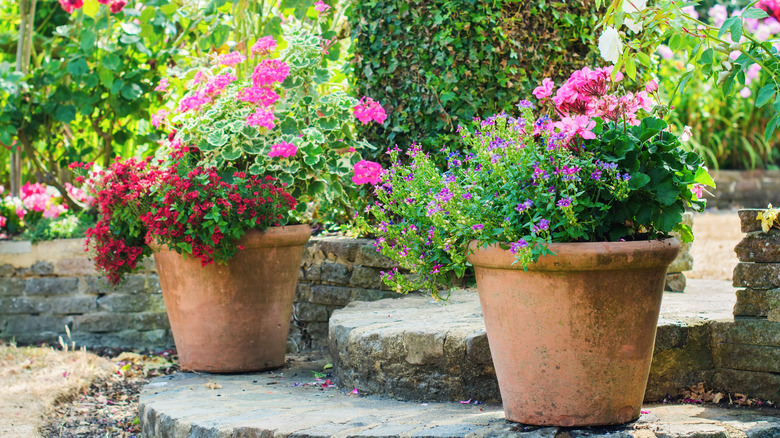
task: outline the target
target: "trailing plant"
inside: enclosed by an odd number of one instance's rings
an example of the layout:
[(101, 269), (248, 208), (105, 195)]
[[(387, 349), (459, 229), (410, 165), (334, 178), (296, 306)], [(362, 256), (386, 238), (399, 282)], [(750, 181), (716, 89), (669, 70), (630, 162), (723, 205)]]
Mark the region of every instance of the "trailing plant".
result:
[[(533, 91), (537, 98), (554, 106), (556, 115), (535, 117), (530, 101), (520, 101), (521, 116), (515, 118), (503, 112), (460, 129), (460, 147), (445, 147), (435, 153), (425, 153), (418, 144), (407, 152), (412, 162), (403, 165), (398, 148), (389, 151), (392, 163), (374, 186), (378, 201), (360, 221), (363, 226), (378, 233), (377, 250), (399, 262), (401, 266), (419, 274), (418, 278), (400, 275), (397, 270), (384, 273), (384, 281), (401, 292), (424, 287), (438, 297), (438, 286), (464, 274), (469, 243), (475, 241), (480, 245), (499, 244), (516, 254), (518, 263), (527, 266), (549, 252), (548, 245), (554, 242), (586, 242), (658, 239), (676, 231), (685, 242), (693, 239), (690, 227), (680, 222), (686, 207), (702, 211), (701, 184), (714, 185), (697, 153), (685, 151), (678, 136), (668, 131), (666, 122), (654, 116), (640, 117), (641, 112), (653, 109), (649, 91), (626, 91), (617, 72), (614, 81), (610, 79), (611, 68), (592, 70), (586, 68), (576, 72), (556, 91), (553, 81), (546, 80)], [(445, 171), (435, 165), (436, 153), (446, 159), (448, 167)]]
[(388, 114), (388, 121), (381, 126), (371, 124), (363, 129), (369, 141), (403, 145), (418, 141), (425, 151), (432, 151), (443, 142), (456, 140), (455, 128), (477, 116), (483, 116), (510, 109), (520, 95), (527, 95), (541, 78), (565, 79), (561, 74), (581, 67), (592, 61), (593, 31), (597, 22), (597, 8), (592, 0), (577, 2), (492, 1), (474, 0), (451, 2), (438, 0), (430, 2), (392, 2), (381, 0), (354, 2), (349, 14), (351, 27), (355, 96), (370, 95), (382, 102)]

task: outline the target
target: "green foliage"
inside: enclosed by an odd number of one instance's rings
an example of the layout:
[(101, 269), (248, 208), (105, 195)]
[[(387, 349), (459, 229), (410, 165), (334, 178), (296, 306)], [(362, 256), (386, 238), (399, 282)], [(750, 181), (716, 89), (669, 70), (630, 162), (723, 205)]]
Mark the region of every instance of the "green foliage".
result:
[[(299, 27), (283, 36), (286, 46), (277, 59), (289, 66), (289, 75), (283, 83), (274, 86), (281, 97), (270, 107), (276, 120), (271, 129), (261, 126), (250, 126), (247, 117), (259, 108), (257, 104), (240, 100), (241, 93), (253, 86), (252, 78), (244, 74), (245, 80), (232, 83), (211, 102), (205, 103), (201, 109), (184, 112), (171, 119), (178, 130), (177, 137), (182, 143), (197, 147), (202, 154), (201, 164), (219, 169), (230, 175), (237, 169), (255, 175), (270, 175), (287, 184), (290, 192), (299, 202), (299, 220), (308, 207), (315, 207), (315, 214), (343, 222), (349, 220), (360, 198), (358, 187), (349, 180), (354, 166), (361, 158), (359, 152), (375, 148), (355, 133), (354, 124), (356, 120), (352, 110), (359, 102), (345, 93), (342, 86), (331, 81), (332, 73), (328, 68), (327, 55), (323, 53), (319, 36)], [(269, 156), (275, 146), (283, 143), (295, 145), (296, 151), (290, 156)], [(216, 64), (204, 76), (209, 77), (234, 73), (237, 69)], [(259, 61), (257, 54), (253, 60), (248, 60), (237, 67), (239, 72)], [(197, 97), (202, 91), (195, 87), (183, 99)]]
[(87, 229), (94, 225), (95, 221), (94, 216), (83, 212), (78, 214), (63, 215), (55, 219), (42, 218), (36, 222), (21, 235), (21, 239), (28, 240), (34, 242), (58, 239), (79, 238), (83, 238)]
[(383, 103), (389, 117), (383, 126), (370, 126), (365, 129), (371, 143), (406, 146), (420, 140), (426, 149), (433, 149), (440, 141), (456, 139), (455, 128), (477, 116), (489, 115), (509, 108), (547, 77), (559, 80), (567, 73), (592, 62), (595, 56), (591, 51), (597, 11), (592, 0), (551, 2), (467, 0), (463, 1), (399, 2), (369, 0), (354, 3), (350, 13), (353, 42), (353, 82), (357, 96), (368, 95)]
[(395, 271), (384, 273), (384, 281), (399, 291), (425, 288), (438, 297), (438, 287), (465, 273), (469, 243), (475, 241), (480, 245), (498, 244), (512, 251), (522, 266), (527, 266), (549, 252), (548, 245), (554, 242), (586, 242), (657, 239), (677, 230), (685, 242), (693, 238), (689, 227), (680, 223), (685, 206), (701, 211), (705, 204), (690, 191), (697, 184), (714, 185), (697, 154), (683, 150), (677, 137), (665, 130), (667, 123), (648, 116), (637, 126), (599, 122), (594, 131), (596, 139), (583, 141), (546, 131), (535, 137), (530, 108), (517, 120), (502, 113), (462, 131), (462, 150), (441, 150), (439, 159), (446, 159), (450, 169), (443, 171), (435, 163), (435, 153), (425, 154), (417, 145), (408, 151), (412, 163), (405, 165), (399, 161), (399, 148), (390, 152), (392, 164), (376, 187), (378, 203), (370, 208), (370, 216), (358, 218), (361, 225), (377, 233), (377, 250), (420, 275), (409, 278)]

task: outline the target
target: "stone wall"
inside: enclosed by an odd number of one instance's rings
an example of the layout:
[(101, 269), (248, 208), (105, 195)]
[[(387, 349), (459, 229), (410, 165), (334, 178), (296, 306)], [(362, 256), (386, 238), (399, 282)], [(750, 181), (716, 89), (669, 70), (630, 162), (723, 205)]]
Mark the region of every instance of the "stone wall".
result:
[(711, 172), (717, 186), (715, 190), (709, 189), (712, 194), (704, 194), (707, 201), (707, 206), (722, 209), (747, 208), (765, 208), (767, 204), (780, 205), (780, 170), (766, 170), (744, 171), (721, 170)]
[[(128, 277), (127, 281), (113, 289), (98, 275), (83, 249), (83, 239), (69, 239), (34, 244), (24, 241), (0, 241), (0, 340), (16, 340), (19, 344), (56, 343), (60, 336), (65, 337), (67, 326), (76, 345), (92, 348), (126, 348), (150, 350), (169, 348), (174, 345), (153, 261), (147, 261), (143, 270)], [(381, 283), (379, 272), (396, 266), (392, 261), (378, 254), (369, 239), (352, 239), (328, 237), (314, 237), (306, 246), (297, 289), (288, 347), (291, 352), (325, 348), (327, 343), (328, 319), (332, 311), (356, 300), (366, 301), (399, 296)]]
[(97, 274), (83, 249), (83, 239), (66, 239), (35, 244), (25, 241), (0, 241), (0, 339), (16, 341), (21, 344), (56, 343), (61, 335), (66, 341), (65, 326), (69, 329), (76, 346), (149, 349), (167, 347), (173, 344), (157, 276), (149, 266), (138, 273), (130, 276), (125, 283), (113, 289)]

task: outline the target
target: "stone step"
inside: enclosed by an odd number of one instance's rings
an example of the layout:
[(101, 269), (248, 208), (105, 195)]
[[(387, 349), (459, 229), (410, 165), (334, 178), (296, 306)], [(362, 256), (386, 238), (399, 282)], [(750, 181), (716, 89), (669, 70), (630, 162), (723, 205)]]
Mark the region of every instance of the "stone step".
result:
[(551, 427), (541, 428), (524, 426), (506, 421), (501, 406), (494, 404), (448, 402), (412, 402), (365, 394), (359, 390), (356, 396), (351, 387), (322, 387), (328, 377), (316, 381), (312, 371), (322, 372), (325, 360), (290, 361), (286, 367), (272, 372), (236, 375), (217, 375), (193, 373), (179, 373), (154, 379), (141, 391), (139, 416), (143, 433), (146, 438), (169, 437), (269, 437), (286, 438), (345, 437), (415, 437), (419, 438), (474, 437), (567, 438), (601, 437), (624, 438), (768, 438), (780, 436), (780, 411), (768, 409), (728, 409), (712, 406), (688, 405), (646, 405), (639, 420), (625, 426), (576, 429)]
[[(417, 296), (371, 302), (357, 302), (334, 312), (330, 320), (329, 349), (336, 365), (335, 379), (346, 387), (356, 387), (404, 400), (455, 401), (472, 398), (489, 402), (501, 402), (476, 290), (459, 290), (453, 292), (448, 302), (437, 302), (428, 297)], [(668, 394), (675, 394), (687, 386), (710, 381), (716, 375), (712, 352), (712, 322), (717, 321), (733, 321), (732, 310), (736, 299), (735, 290), (728, 281), (690, 280), (685, 293), (665, 293), (659, 323), (653, 365), (647, 392), (646, 401), (661, 400)], [(759, 388), (757, 397), (768, 395)]]

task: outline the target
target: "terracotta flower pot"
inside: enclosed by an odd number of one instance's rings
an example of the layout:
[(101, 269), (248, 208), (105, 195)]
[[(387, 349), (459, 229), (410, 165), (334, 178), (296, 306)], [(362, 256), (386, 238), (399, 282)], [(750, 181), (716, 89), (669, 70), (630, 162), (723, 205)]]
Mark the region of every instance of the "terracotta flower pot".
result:
[(475, 267), (477, 284), (489, 342), (507, 420), (535, 425), (580, 426), (623, 424), (638, 419), (648, 378), (667, 267), (678, 254), (680, 243), (675, 238), (655, 241), (553, 244), (549, 248), (557, 255), (542, 257), (525, 271), (510, 252), (495, 246), (480, 249), (472, 242), (473, 253), (467, 258)]
[(202, 267), (199, 258), (185, 257), (164, 247), (154, 254), (165, 303), (182, 369), (211, 372), (244, 372), (264, 370), (282, 366), (285, 361), (286, 346), (294, 296), (304, 244), (308, 241), (311, 231), (308, 224), (270, 228), (264, 232), (249, 230), (239, 243), (244, 246), (227, 265), (213, 264)]

